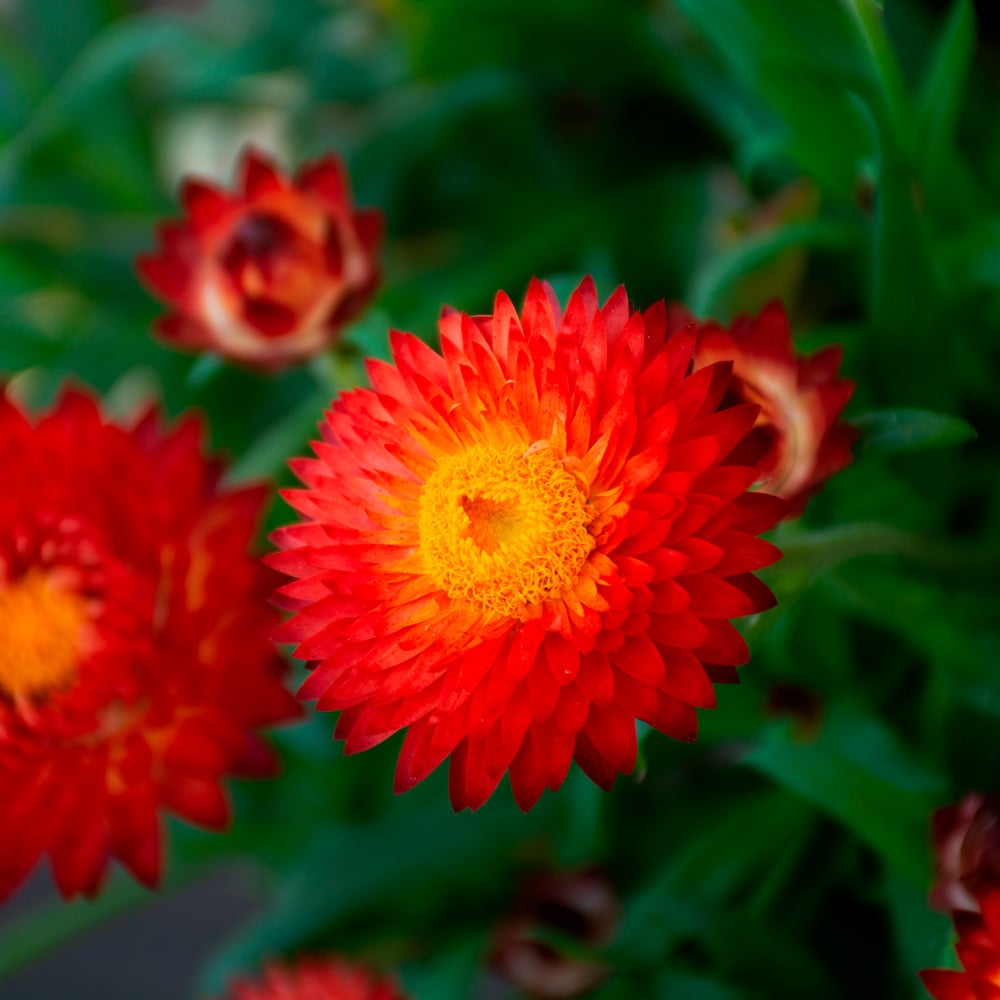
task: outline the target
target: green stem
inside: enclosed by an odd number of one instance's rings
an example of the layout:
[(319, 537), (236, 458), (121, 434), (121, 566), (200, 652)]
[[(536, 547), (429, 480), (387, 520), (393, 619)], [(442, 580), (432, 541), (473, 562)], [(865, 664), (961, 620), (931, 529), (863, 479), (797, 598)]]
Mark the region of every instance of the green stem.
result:
[(872, 0), (841, 0), (855, 24), (860, 41), (868, 51), (885, 112), (894, 132), (898, 146), (909, 151), (911, 144), (910, 126), (911, 118), (905, 82), (893, 49), (882, 23), (882, 6)]
[(70, 250), (83, 246), (134, 253), (151, 242), (151, 232), (158, 219), (157, 215), (85, 213), (66, 206), (0, 206), (0, 238), (12, 241), (27, 239), (64, 251)]
[(327, 395), (331, 399), (337, 397), (341, 392), (367, 383), (362, 359), (339, 350), (335, 346), (311, 358), (308, 367), (317, 384)]
[(858, 226), (823, 220), (786, 224), (779, 229), (748, 238), (740, 242), (732, 251), (717, 258), (699, 274), (693, 285), (690, 296), (691, 308), (697, 316), (715, 315), (725, 295), (735, 283), (748, 273), (770, 262), (786, 251), (797, 248), (847, 249), (858, 245), (861, 235)]
[(819, 531), (778, 537), (775, 541), (785, 556), (778, 566), (779, 570), (805, 569), (814, 572), (831, 568), (851, 559), (868, 555), (900, 555), (916, 563), (932, 569), (965, 573), (996, 572), (1000, 567), (1000, 552), (930, 540), (881, 523), (855, 523), (837, 526)]

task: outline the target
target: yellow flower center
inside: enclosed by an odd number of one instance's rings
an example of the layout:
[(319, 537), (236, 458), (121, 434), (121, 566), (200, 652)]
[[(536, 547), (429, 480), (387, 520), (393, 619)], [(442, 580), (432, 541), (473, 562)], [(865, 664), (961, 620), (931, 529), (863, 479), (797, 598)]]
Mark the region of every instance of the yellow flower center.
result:
[(423, 487), (419, 513), (420, 548), (429, 574), (452, 599), (464, 600), (484, 611), (515, 617), (531, 606), (556, 596), (574, 585), (595, 542), (587, 530), (592, 516), (577, 480), (566, 470), (549, 448), (535, 451), (518, 445), (501, 449), (481, 445), (443, 459)]
[(83, 601), (78, 595), (54, 585), (49, 574), (39, 570), (31, 570), (14, 583), (0, 587), (0, 692), (12, 696), (34, 696), (67, 686), (75, 679), (79, 659), (81, 630), (87, 618)]

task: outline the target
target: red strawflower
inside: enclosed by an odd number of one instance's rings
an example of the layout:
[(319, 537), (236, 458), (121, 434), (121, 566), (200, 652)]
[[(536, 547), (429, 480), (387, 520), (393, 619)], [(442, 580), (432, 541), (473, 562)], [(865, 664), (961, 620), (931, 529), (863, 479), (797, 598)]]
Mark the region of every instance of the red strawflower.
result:
[(323, 959), (312, 957), (299, 960), (294, 966), (283, 968), (272, 965), (265, 969), (260, 980), (255, 982), (244, 980), (233, 983), (225, 1000), (407, 1000), (394, 983), (361, 966), (353, 965), (339, 959)]
[(957, 909), (976, 910), (976, 894), (1000, 888), (1000, 796), (970, 793), (958, 804), (938, 809), (931, 820), (936, 859), (935, 884), (930, 895), (930, 906), (944, 913)]
[[(728, 330), (712, 320), (699, 324), (694, 359), (696, 369), (721, 361), (732, 361), (734, 371), (728, 400), (736, 403), (753, 402), (760, 406), (756, 424), (736, 457), (759, 467), (758, 485), (789, 501), (789, 516), (798, 516), (826, 480), (851, 462), (851, 448), (858, 435), (854, 428), (838, 419), (853, 394), (854, 382), (838, 378), (843, 349), (835, 344), (808, 356), (797, 356), (784, 306), (776, 302), (769, 305), (755, 318), (740, 316)], [(675, 306), (670, 309), (669, 327), (675, 330), (693, 321), (687, 310)]]
[(342, 162), (332, 154), (303, 166), (294, 179), (286, 178), (267, 158), (250, 148), (243, 156), (237, 193), (230, 194), (200, 180), (188, 179), (181, 189), (181, 199), (188, 215), (183, 221), (163, 224), (158, 232), (163, 245), (156, 254), (139, 257), (136, 268), (152, 290), (175, 310), (157, 322), (158, 333), (178, 347), (208, 350), (269, 371), (309, 358), (324, 350), (372, 296), (380, 278), (376, 256), (382, 233), (382, 214), (370, 209), (354, 211)]
[(62, 895), (95, 894), (112, 856), (148, 887), (158, 882), (162, 868), (160, 812), (166, 810), (212, 830), (225, 827), (230, 811), (219, 781), (227, 774), (262, 775), (273, 771), (273, 755), (253, 730), (297, 714), (294, 700), (281, 684), (282, 666), (269, 639), (276, 618), (266, 605), (271, 576), (247, 551), (265, 494), (262, 489), (220, 490), (220, 464), (201, 456), (198, 421), (190, 418), (165, 432), (152, 412), (129, 428), (104, 422), (93, 399), (79, 391), (66, 391), (51, 412), (33, 427), (12, 402), (0, 394), (0, 462), (12, 487), (0, 492), (0, 834), (0, 899), (9, 894), (44, 854), (49, 856)]
[(941, 970), (923, 970), (919, 974), (927, 990), (935, 1000), (1000, 1000), (1000, 893), (993, 891), (978, 898), (980, 913), (957, 910), (952, 915), (958, 938), (955, 946), (963, 971)]
[(494, 315), (474, 318), (451, 311), (441, 318), (442, 357), (410, 334), (392, 333), (395, 364), (369, 362), (372, 389), (346, 393), (328, 410), (314, 458), (292, 463), (307, 488), (287, 495), (306, 521), (276, 532), (274, 565), (297, 580), (280, 590), (284, 604), (298, 612), (277, 634), (315, 667), (299, 694), (326, 710), (342, 710), (336, 732), (348, 753), (360, 752), (408, 726), (396, 773), (396, 791), (412, 788), (451, 755), (450, 790), (454, 808), (482, 806), (508, 769), (515, 798), (524, 810), (564, 781), (572, 758), (604, 789), (636, 763), (636, 718), (682, 740), (696, 738), (696, 708), (715, 705), (712, 682), (735, 681), (748, 649), (728, 618), (759, 612), (773, 603), (772, 594), (751, 573), (779, 557), (773, 545), (753, 537), (779, 519), (785, 504), (773, 496), (746, 493), (757, 472), (728, 458), (753, 426), (757, 408), (748, 404), (717, 412), (731, 377), (728, 364), (688, 375), (696, 331), (691, 326), (668, 338), (664, 305), (632, 314), (622, 288), (601, 309), (589, 278), (571, 297), (564, 316), (550, 289), (534, 281), (520, 316), (504, 293), (497, 294)]

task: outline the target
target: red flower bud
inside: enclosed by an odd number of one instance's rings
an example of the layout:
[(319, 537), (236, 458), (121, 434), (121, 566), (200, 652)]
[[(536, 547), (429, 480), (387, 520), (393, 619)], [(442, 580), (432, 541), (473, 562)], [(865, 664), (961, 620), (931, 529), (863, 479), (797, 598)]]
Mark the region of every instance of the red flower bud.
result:
[(761, 407), (754, 428), (733, 458), (757, 466), (759, 487), (790, 502), (790, 517), (801, 515), (810, 496), (814, 495), (828, 478), (851, 463), (851, 447), (857, 436), (855, 429), (839, 419), (854, 391), (854, 382), (838, 378), (842, 349), (835, 344), (808, 356), (797, 356), (784, 307), (776, 302), (769, 305), (756, 317), (741, 316), (727, 329), (711, 320), (700, 324), (679, 306), (671, 309), (669, 322), (672, 330), (694, 323), (698, 329), (694, 360), (695, 370), (720, 362), (732, 362), (733, 376), (727, 399), (731, 404), (754, 403)]
[(1000, 795), (983, 796), (977, 793), (970, 793), (960, 803), (937, 810), (933, 816), (932, 829), (937, 861), (935, 884), (930, 895), (930, 906), (943, 912), (959, 909), (975, 911), (978, 907), (976, 897), (987, 890), (1000, 889)]
[(348, 183), (340, 160), (331, 154), (302, 168), (294, 179), (287, 178), (263, 155), (252, 149), (243, 154), (238, 191), (230, 194), (200, 180), (188, 179), (180, 191), (187, 218), (161, 226), (159, 252), (138, 258), (137, 270), (154, 293), (174, 308), (157, 322), (157, 332), (169, 342), (183, 348), (211, 350), (225, 357), (271, 371), (319, 354), (369, 301), (380, 278), (375, 257), (382, 234), (382, 215), (376, 210), (353, 211)]

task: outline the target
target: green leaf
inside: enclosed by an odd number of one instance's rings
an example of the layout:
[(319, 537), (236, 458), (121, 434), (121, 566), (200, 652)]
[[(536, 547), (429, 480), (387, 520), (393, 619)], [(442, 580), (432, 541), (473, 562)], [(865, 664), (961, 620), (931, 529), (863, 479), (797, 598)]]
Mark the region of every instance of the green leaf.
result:
[(954, 6), (936, 50), (923, 87), (918, 108), (918, 139), (925, 183), (935, 189), (945, 159), (952, 150), (963, 105), (963, 93), (975, 50), (976, 30), (974, 10), (971, 0), (959, 0)]
[(957, 235), (942, 248), (942, 262), (949, 285), (955, 289), (993, 289), (1000, 284), (1000, 254), (996, 251), (1000, 243), (1000, 216), (988, 215), (979, 219), (971, 226)]
[(230, 467), (226, 477), (228, 483), (273, 479), (283, 472), (289, 459), (303, 450), (304, 443), (311, 435), (315, 435), (317, 425), (329, 400), (329, 393), (323, 388), (308, 397), (299, 405), (257, 437), (247, 451)]
[(432, 998), (465, 997), (473, 995), (474, 986), (482, 971), (486, 943), (480, 935), (468, 935), (448, 941), (447, 949), (437, 951), (427, 957), (418, 965), (403, 968), (400, 975), (409, 996)]
[(900, 973), (904, 976), (912, 976), (915, 970), (951, 966), (953, 933), (951, 920), (946, 916), (931, 910), (927, 903), (927, 886), (913, 886), (891, 871), (886, 873), (884, 890), (893, 926)]
[[(144, 57), (191, 59), (199, 41), (178, 23), (145, 16), (113, 24), (88, 44), (37, 108), (28, 122), (7, 144), (0, 153), (0, 201), (7, 201), (10, 195), (3, 190), (17, 173), (26, 158), (39, 144), (67, 126), (83, 121), (106, 100), (114, 87), (124, 87), (124, 80)], [(199, 54), (204, 60), (207, 56), (207, 48)]]
[(894, 148), (901, 152), (909, 151), (911, 109), (901, 68), (884, 27), (882, 6), (874, 0), (841, 0), (839, 6), (846, 10), (856, 32), (856, 36), (867, 61), (867, 73), (872, 85), (868, 95), (872, 99), (876, 114), (886, 132), (883, 138), (888, 141), (890, 134)]
[(997, 665), (1000, 661), (1000, 637), (996, 633), (995, 597), (989, 585), (997, 577), (1000, 555), (995, 549), (986, 549), (978, 563), (974, 555), (967, 555), (960, 573), (954, 575), (964, 586), (946, 586), (941, 582), (877, 570), (871, 566), (843, 566), (824, 577), (824, 585), (837, 600), (880, 627), (893, 629), (904, 635), (935, 664), (944, 667), (953, 681), (990, 697), (983, 707), (1000, 714), (1000, 692), (997, 687)]
[(967, 577), (971, 570), (991, 570), (996, 564), (996, 557), (987, 550), (953, 541), (934, 539), (901, 530), (891, 525), (875, 522), (846, 523), (815, 531), (804, 531), (798, 524), (785, 522), (775, 533), (775, 542), (784, 554), (780, 563), (767, 573), (773, 574), (780, 589), (786, 576), (804, 575), (809, 578), (853, 559), (875, 555), (900, 555), (913, 562), (941, 571), (952, 571)]
[(872, 411), (852, 421), (862, 432), (862, 447), (865, 451), (879, 453), (905, 453), (956, 445), (975, 438), (977, 434), (973, 427), (960, 418), (921, 410), (901, 409), (895, 410)]
[[(854, 96), (857, 107), (868, 119), (877, 163), (875, 211), (870, 280), (871, 316), (883, 334), (873, 348), (895, 389), (902, 388), (902, 374), (893, 363), (900, 342), (905, 338), (911, 349), (928, 352), (942, 306), (942, 290), (933, 241), (923, 203), (923, 196), (915, 169), (915, 116), (899, 63), (883, 24), (881, 7), (872, 0), (842, 0), (841, 6), (848, 14), (865, 63), (864, 84)], [(910, 376), (910, 382), (929, 395), (938, 388), (927, 373), (918, 367), (920, 379)]]
[(796, 798), (773, 789), (750, 798), (728, 802), (723, 809), (706, 808), (685, 819), (692, 829), (665, 853), (662, 865), (647, 876), (644, 885), (625, 902), (621, 931), (609, 953), (617, 966), (661, 967), (665, 957), (681, 939), (694, 935), (706, 938), (711, 932), (712, 921), (705, 907), (713, 905), (727, 907), (737, 898), (743, 906), (748, 898), (752, 909), (765, 904), (778, 888), (770, 880), (777, 868), (784, 877), (792, 874), (781, 865), (790, 854), (797, 858), (813, 830), (814, 814)]
[[(48, 75), (53, 75), (69, 64), (100, 29), (110, 13), (107, 9), (108, 5), (100, 0), (75, 0), (70, 4), (62, 4), (48, 0), (39, 0), (18, 13), (16, 20), (21, 42), (37, 59)], [(58, 24), (53, 23), (58, 11)]]
[(455, 815), (441, 803), (417, 812), (405, 802), (374, 823), (345, 825), (320, 830), (302, 852), (298, 868), (282, 880), (271, 906), (216, 956), (205, 970), (200, 983), (203, 992), (213, 996), (233, 973), (256, 966), (264, 956), (290, 951), (323, 933), (328, 935), (350, 918), (400, 903), (409, 894), (440, 894), (447, 886), (468, 885), (473, 878), (500, 877), (513, 839), (538, 824), (540, 809), (527, 818), (510, 802), (492, 802), (476, 815)]
[[(751, 95), (781, 123), (784, 152), (805, 171), (846, 200), (851, 198), (860, 163), (872, 154), (873, 142), (849, 94), (874, 90), (870, 66), (851, 21), (839, 3), (774, 4), (773, 0), (677, 0), (679, 9), (712, 44)], [(760, 126), (757, 115), (730, 123), (742, 127), (744, 141), (754, 143), (763, 132), (775, 133), (774, 125)], [(816, 106), (823, 106), (823, 115), (816, 115)]]
[(911, 756), (888, 728), (861, 708), (838, 704), (830, 709), (815, 743), (795, 742), (788, 722), (776, 723), (765, 730), (757, 747), (749, 752), (743, 762), (809, 801), (850, 829), (858, 838), (876, 850), (901, 875), (919, 886), (927, 883), (930, 860), (926, 840), (928, 815), (943, 793), (944, 781), (938, 773)]
[(707, 977), (677, 973), (669, 973), (658, 978), (652, 995), (653, 1000), (676, 1000), (683, 997), (687, 1000), (741, 1000), (745, 995), (729, 986)]
[(885, 112), (877, 103), (859, 100), (857, 105), (870, 117), (870, 126), (876, 145), (877, 172), (876, 177), (875, 222), (871, 248), (870, 307), (872, 321), (882, 334), (873, 345), (874, 354), (898, 389), (916, 383), (922, 391), (930, 377), (930, 366), (916, 366), (912, 372), (902, 372), (898, 365), (898, 350), (904, 338), (909, 351), (930, 353), (942, 300), (940, 271), (910, 153), (905, 150)]
[(5, 316), (6, 309), (0, 308), (0, 374), (14, 374), (32, 367), (50, 362), (59, 357), (65, 348), (65, 342), (36, 330), (29, 328), (15, 319), (12, 321)]

